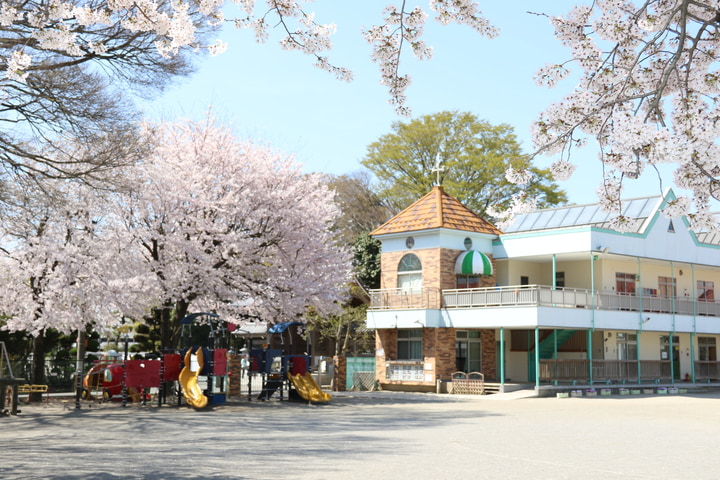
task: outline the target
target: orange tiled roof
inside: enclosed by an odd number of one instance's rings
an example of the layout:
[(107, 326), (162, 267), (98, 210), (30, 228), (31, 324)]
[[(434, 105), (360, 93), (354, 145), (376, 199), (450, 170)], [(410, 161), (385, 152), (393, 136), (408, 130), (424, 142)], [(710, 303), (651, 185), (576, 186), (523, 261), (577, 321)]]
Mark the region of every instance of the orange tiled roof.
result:
[(374, 236), (439, 228), (443, 228), (496, 235), (503, 233), (489, 222), (475, 214), (456, 199), (444, 192), (442, 186), (435, 186), (430, 192), (382, 225), (370, 233)]

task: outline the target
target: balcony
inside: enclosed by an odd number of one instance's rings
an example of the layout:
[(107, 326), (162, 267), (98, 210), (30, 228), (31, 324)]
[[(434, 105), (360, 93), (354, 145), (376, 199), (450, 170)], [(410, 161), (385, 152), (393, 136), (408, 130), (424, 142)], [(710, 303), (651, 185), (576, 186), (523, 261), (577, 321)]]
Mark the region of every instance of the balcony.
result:
[(629, 311), (661, 313), (673, 313), (681, 315), (720, 316), (720, 302), (696, 301), (687, 297), (668, 298), (664, 297), (621, 295), (611, 292), (597, 292), (594, 296), (591, 290), (572, 288), (556, 288), (538, 285), (528, 285), (469, 289), (444, 290), (441, 294), (437, 289), (424, 288), (415, 290), (387, 289), (371, 291), (371, 310), (416, 309), (426, 309), (439, 308), (439, 301), (441, 296), (443, 308), (484, 308), (541, 306), (545, 307), (593, 309), (612, 311)]
[(370, 309), (374, 310), (411, 309), (436, 309), (440, 307), (440, 293), (438, 289), (425, 288), (413, 289), (396, 289), (370, 290), (371, 305)]

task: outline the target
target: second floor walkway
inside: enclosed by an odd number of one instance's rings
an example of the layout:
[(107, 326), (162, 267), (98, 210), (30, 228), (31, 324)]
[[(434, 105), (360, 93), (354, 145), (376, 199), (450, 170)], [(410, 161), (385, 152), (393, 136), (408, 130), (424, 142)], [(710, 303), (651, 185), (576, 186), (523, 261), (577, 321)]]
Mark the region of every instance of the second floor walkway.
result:
[(526, 307), (530, 306), (543, 307), (593, 309), (609, 311), (628, 311), (673, 314), (691, 316), (720, 316), (720, 302), (696, 300), (689, 297), (666, 297), (630, 295), (571, 288), (563, 288), (539, 285), (524, 285), (487, 288), (440, 290), (427, 288), (413, 289), (384, 289), (371, 291), (371, 310), (382, 310), (480, 308)]

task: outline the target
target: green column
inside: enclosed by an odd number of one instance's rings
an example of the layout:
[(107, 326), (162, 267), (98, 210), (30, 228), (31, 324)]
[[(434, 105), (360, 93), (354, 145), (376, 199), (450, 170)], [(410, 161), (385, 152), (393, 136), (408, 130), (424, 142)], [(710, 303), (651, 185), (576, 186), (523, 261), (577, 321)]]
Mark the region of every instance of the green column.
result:
[(674, 335), (674, 331), (670, 331), (669, 344), (669, 352), (670, 368), (671, 384), (674, 384), (674, 338), (673, 340)]
[(642, 331), (643, 330), (640, 330), (636, 331), (636, 346), (637, 368), (637, 375), (638, 379), (637, 380), (639, 385), (641, 382), (642, 373), (641, 370), (641, 362), (640, 357), (641, 359), (640, 350), (640, 338)]
[(535, 374), (536, 387), (539, 388), (540, 384), (539, 362), (540, 358), (539, 351), (539, 326), (536, 326), (535, 329)]
[(593, 330), (587, 330), (587, 352), (589, 363), (589, 382), (591, 386), (593, 383), (593, 362), (592, 357), (593, 359), (592, 352), (592, 336)]
[(691, 373), (691, 382), (695, 384), (695, 357), (694, 346), (695, 338), (696, 334), (694, 332), (690, 334), (690, 351)]
[(595, 313), (595, 278), (594, 263), (597, 257), (591, 252), (590, 262), (591, 262), (590, 268), (591, 280), (591, 327), (594, 331)]
[[(641, 330), (643, 323), (643, 296), (644, 296), (642, 287), (641, 266), (641, 261), (640, 257), (637, 257), (637, 261), (638, 267), (636, 291), (635, 293), (638, 297), (639, 301), (639, 313), (638, 311), (639, 319), (639, 323)], [(638, 353), (638, 360), (640, 356)]]

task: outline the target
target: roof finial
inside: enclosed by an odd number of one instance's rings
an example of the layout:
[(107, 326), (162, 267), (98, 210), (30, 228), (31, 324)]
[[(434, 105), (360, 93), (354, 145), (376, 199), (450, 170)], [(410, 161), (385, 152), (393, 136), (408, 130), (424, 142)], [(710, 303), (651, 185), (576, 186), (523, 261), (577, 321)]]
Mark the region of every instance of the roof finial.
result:
[(441, 166), (442, 160), (441, 156), (445, 140), (444, 138), (440, 143), (437, 153), (435, 163), (431, 171), (432, 172), (436, 173), (436, 186), (441, 186), (441, 179), (440, 174), (444, 171), (444, 167)]

